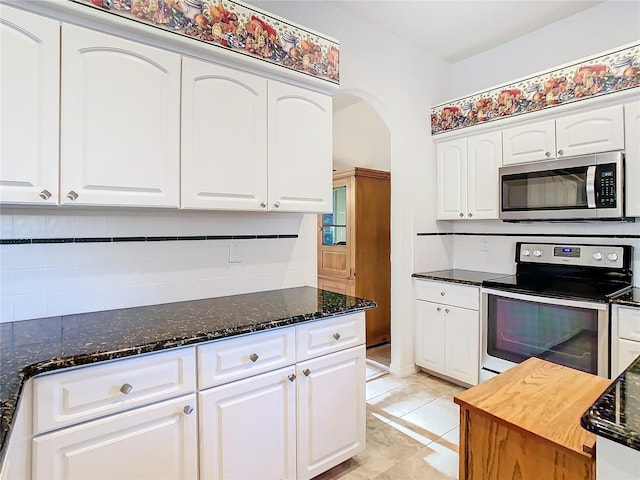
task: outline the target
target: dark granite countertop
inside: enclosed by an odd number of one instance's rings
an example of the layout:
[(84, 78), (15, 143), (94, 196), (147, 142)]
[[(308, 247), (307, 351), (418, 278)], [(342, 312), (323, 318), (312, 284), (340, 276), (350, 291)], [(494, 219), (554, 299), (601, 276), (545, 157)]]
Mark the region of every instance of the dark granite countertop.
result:
[(309, 287), (293, 288), (207, 299), (28, 320), (0, 323), (0, 463), (6, 452), (6, 441), (22, 387), (27, 379), (37, 374), (64, 368), (120, 358), (280, 327), (375, 307), (375, 302)]
[(628, 292), (616, 298), (609, 300), (613, 304), (617, 304), (636, 307), (640, 307), (640, 288), (635, 287)]
[(620, 374), (605, 391), (581, 417), (581, 424), (583, 428), (600, 436), (631, 448), (640, 451), (640, 356), (638, 356), (625, 371)]
[(454, 283), (481, 286), (483, 281), (506, 276), (510, 274), (504, 274), (478, 271), (455, 269), (445, 270), (426, 272), (421, 272), (412, 274), (412, 278), (422, 279), (444, 281)]

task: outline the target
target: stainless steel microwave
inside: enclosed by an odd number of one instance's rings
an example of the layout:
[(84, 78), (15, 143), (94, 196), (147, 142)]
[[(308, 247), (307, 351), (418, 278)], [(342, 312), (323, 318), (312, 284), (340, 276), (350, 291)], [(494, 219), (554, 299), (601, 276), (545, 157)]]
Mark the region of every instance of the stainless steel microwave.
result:
[(624, 218), (624, 153), (619, 151), (579, 156), (564, 159), (501, 167), (499, 171), (500, 187), (500, 219), (508, 221), (573, 220), (632, 220)]

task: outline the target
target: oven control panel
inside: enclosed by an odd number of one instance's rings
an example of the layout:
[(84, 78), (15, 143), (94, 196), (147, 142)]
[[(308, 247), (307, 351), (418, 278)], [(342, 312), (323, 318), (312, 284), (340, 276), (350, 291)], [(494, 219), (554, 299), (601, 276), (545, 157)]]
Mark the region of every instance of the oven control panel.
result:
[(614, 268), (623, 268), (624, 262), (624, 248), (619, 246), (597, 245), (575, 245), (555, 244), (521, 243), (518, 262), (523, 263), (532, 263), (583, 266)]

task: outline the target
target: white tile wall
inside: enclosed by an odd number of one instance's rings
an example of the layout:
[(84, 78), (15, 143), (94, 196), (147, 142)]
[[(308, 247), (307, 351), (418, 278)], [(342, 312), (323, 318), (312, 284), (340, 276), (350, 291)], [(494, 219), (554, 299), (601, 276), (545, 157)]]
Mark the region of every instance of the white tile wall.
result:
[(84, 237), (275, 234), (299, 234), (298, 239), (235, 240), (240, 244), (242, 262), (234, 265), (228, 262), (229, 240), (145, 242), (40, 244), (0, 245), (0, 322), (178, 301), (316, 284), (316, 215), (213, 212), (157, 212), (120, 210), (116, 211), (84, 210), (80, 211), (3, 209), (0, 218), (1, 238), (37, 238)]

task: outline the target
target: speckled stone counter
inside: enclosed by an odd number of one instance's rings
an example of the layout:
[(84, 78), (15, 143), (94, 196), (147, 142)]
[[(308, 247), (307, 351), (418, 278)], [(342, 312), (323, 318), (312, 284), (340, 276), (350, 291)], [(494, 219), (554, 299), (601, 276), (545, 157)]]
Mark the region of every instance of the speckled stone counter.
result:
[(454, 283), (481, 286), (483, 281), (493, 279), (500, 277), (507, 276), (508, 274), (493, 273), (487, 272), (456, 269), (450, 269), (452, 270), (447, 270), (413, 273), (412, 278), (431, 280), (444, 281)]
[(640, 288), (634, 288), (625, 294), (611, 300), (611, 304), (617, 304), (635, 307), (640, 307)]
[(621, 373), (605, 391), (581, 417), (581, 424), (583, 428), (609, 440), (629, 447), (640, 452), (640, 355), (625, 371)]
[(37, 374), (79, 365), (83, 365), (255, 332), (266, 330), (375, 307), (375, 302), (308, 287), (295, 288), (149, 306), (88, 313), (4, 323), (0, 324), (0, 464), (6, 452), (6, 442), (22, 387), (27, 379)]

